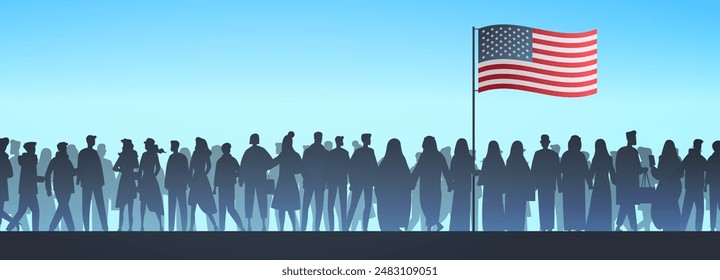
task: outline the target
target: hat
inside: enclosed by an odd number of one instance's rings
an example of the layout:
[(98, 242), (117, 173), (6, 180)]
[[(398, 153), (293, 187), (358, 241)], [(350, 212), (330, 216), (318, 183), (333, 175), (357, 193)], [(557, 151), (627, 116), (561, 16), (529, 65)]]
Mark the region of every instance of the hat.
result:
[(63, 142), (61, 142), (57, 144), (57, 146), (58, 150), (62, 150), (67, 148), (68, 144), (69, 143)]
[(695, 139), (693, 142), (693, 146), (694, 148), (698, 148), (702, 146), (703, 140), (699, 139)]
[(88, 135), (86, 138), (86, 140), (93, 139), (97, 138), (97, 136), (93, 135)]
[(146, 144), (153, 145), (155, 144), (155, 140), (151, 138), (147, 138), (144, 142)]
[(132, 144), (132, 140), (130, 139), (124, 138), (126, 139), (123, 139), (120, 141), (124, 144)]

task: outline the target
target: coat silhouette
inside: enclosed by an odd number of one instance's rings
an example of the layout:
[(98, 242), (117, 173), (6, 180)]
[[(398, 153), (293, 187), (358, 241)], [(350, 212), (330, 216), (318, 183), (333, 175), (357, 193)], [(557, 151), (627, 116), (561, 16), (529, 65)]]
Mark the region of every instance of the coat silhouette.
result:
[(708, 158), (706, 166), (706, 182), (708, 185), (710, 194), (709, 198), (711, 231), (715, 231), (717, 228), (717, 213), (720, 208), (720, 141), (715, 141), (712, 145), (713, 151), (712, 155)]
[(445, 177), (446, 181), (450, 178), (447, 163), (442, 155), (438, 150), (434, 137), (428, 135), (423, 142), (423, 151), (412, 175), (412, 183), (419, 182), (419, 188), (422, 211), (426, 219), (427, 230), (430, 231), (434, 225), (436, 231), (440, 231), (444, 227), (440, 223), (439, 219), (441, 195), (440, 184), (441, 175)]
[(707, 166), (707, 160), (701, 154), (701, 150), (702, 140), (696, 139), (693, 144), (693, 148), (689, 152), (687, 156), (683, 159), (682, 164), (685, 174), (685, 196), (682, 211), (682, 219), (683, 223), (682, 228), (686, 229), (691, 212), (694, 206), (696, 211), (695, 228), (696, 231), (701, 231), (704, 214), (705, 210), (704, 205), (704, 197), (703, 193), (707, 190), (705, 182), (705, 173)]
[(589, 174), (588, 184), (592, 190), (592, 195), (587, 220), (587, 225), (586, 229), (590, 231), (612, 231), (613, 227), (612, 206), (612, 200), (610, 182), (615, 180), (615, 170), (612, 162), (612, 158), (608, 151), (604, 140), (598, 139), (595, 143), (595, 153), (591, 163)]
[(349, 168), (349, 181), (352, 194), (350, 206), (348, 210), (346, 229), (347, 231), (359, 203), (361, 195), (364, 197), (363, 222), (363, 231), (367, 231), (370, 215), (372, 210), (373, 188), (376, 181), (377, 171), (377, 162), (374, 151), (369, 145), (371, 144), (371, 134), (366, 133), (361, 136), (362, 146), (355, 151), (350, 159)]
[(295, 176), (302, 171), (302, 160), (299, 154), (295, 152), (292, 146), (292, 139), (295, 133), (291, 131), (284, 137), (282, 144), (282, 151), (274, 160), (273, 164), (279, 166), (279, 175), (271, 207), (278, 210), (279, 218), (279, 230), (283, 231), (286, 211), (291, 220), (293, 231), (297, 230), (297, 217), (295, 211), (300, 209), (300, 199), (298, 185)]
[(505, 230), (504, 226), (505, 220), (505, 207), (504, 196), (505, 178), (504, 173), (506, 168), (505, 163), (502, 157), (498, 142), (494, 141), (490, 141), (488, 145), (487, 154), (483, 160), (481, 169), (477, 184), (479, 186), (483, 186), (482, 215), (482, 226), (484, 231), (501, 231)]
[(581, 138), (575, 135), (570, 138), (568, 145), (568, 150), (563, 155), (560, 162), (561, 182), (559, 191), (563, 194), (563, 204), (564, 226), (565, 230), (572, 231), (584, 230), (586, 221), (585, 204), (585, 184), (588, 177), (589, 171), (586, 159), (581, 150)]
[(217, 213), (217, 209), (208, 176), (212, 165), (210, 160), (211, 152), (205, 139), (197, 137), (195, 149), (191, 157), (190, 163), (191, 177), (189, 185), (190, 190), (188, 196), (188, 202), (191, 206), (191, 210), (190, 217), (191, 219), (190, 226), (191, 231), (195, 229), (195, 209), (199, 206), (211, 222), (215, 231), (219, 229), (212, 214)]
[(4, 207), (5, 202), (9, 200), (9, 187), (8, 180), (14, 176), (14, 172), (10, 161), (9, 156), (5, 151), (9, 143), (9, 138), (0, 138), (0, 225), (3, 219), (9, 221), (12, 219), (9, 214), (5, 212)]
[(57, 227), (61, 219), (64, 219), (69, 231), (74, 231), (75, 227), (73, 221), (69, 204), (71, 195), (74, 193), (74, 179), (76, 171), (67, 153), (67, 143), (62, 142), (57, 145), (58, 151), (55, 157), (51, 159), (45, 173), (45, 186), (48, 196), (52, 196), (53, 190), (58, 202), (58, 206), (52, 219), (49, 225), (49, 230), (54, 231)]
[(616, 202), (620, 207), (618, 214), (618, 219), (616, 223), (616, 231), (620, 229), (626, 217), (630, 220), (630, 226), (633, 231), (637, 231), (637, 222), (635, 205), (638, 200), (637, 195), (640, 183), (640, 175), (648, 170), (641, 166), (638, 151), (632, 146), (636, 144), (636, 131), (631, 131), (626, 133), (627, 145), (618, 150), (615, 167), (616, 169), (616, 175), (617, 195)]
[(45, 177), (39, 176), (37, 170), (38, 158), (35, 152), (36, 142), (28, 142), (23, 145), (23, 148), (27, 151), (17, 158), (20, 168), (19, 188), (18, 189), (19, 197), (18, 210), (6, 228), (10, 232), (17, 226), (19, 221), (24, 215), (29, 208), (32, 213), (32, 230), (37, 232), (39, 225), (39, 217), (40, 215), (37, 197), (38, 189), (37, 183), (45, 181)]
[(171, 143), (171, 149), (172, 153), (169, 157), (166, 167), (166, 173), (164, 185), (168, 192), (168, 202), (169, 222), (168, 229), (173, 232), (175, 224), (175, 212), (177, 208), (179, 210), (181, 222), (178, 228), (183, 231), (187, 230), (187, 194), (188, 184), (190, 180), (190, 176), (189, 163), (187, 157), (183, 154), (178, 152), (179, 145), (178, 141), (173, 140)]
[(267, 228), (266, 221), (268, 213), (268, 196), (273, 191), (268, 189), (274, 187), (274, 183), (268, 180), (267, 172), (273, 165), (273, 160), (271, 156), (263, 147), (259, 146), (259, 134), (253, 134), (250, 138), (250, 147), (244, 153), (240, 163), (240, 178), (239, 183), (244, 184), (245, 192), (245, 212), (248, 223), (248, 230), (252, 230), (252, 223), (251, 219), (253, 215), (254, 203), (256, 196), (257, 198), (260, 215), (262, 222), (262, 229), (264, 232)]
[(326, 159), (324, 171), (326, 178), (328, 193), (328, 216), (329, 222), (328, 231), (333, 231), (335, 218), (335, 204), (338, 200), (340, 207), (340, 213), (338, 213), (340, 224), (340, 229), (344, 229), (348, 226), (347, 215), (347, 202), (348, 178), (350, 159), (348, 151), (341, 147), (344, 145), (343, 136), (338, 136), (335, 138), (336, 148), (328, 152)]
[(85, 232), (90, 230), (90, 206), (93, 196), (102, 225), (103, 230), (107, 232), (107, 216), (105, 216), (105, 203), (102, 188), (105, 184), (101, 161), (97, 152), (94, 148), (96, 136), (90, 135), (86, 137), (87, 147), (78, 153), (77, 176), (77, 184), (81, 186), (82, 192), (82, 203), (83, 221)]
[(146, 209), (155, 213), (159, 224), (159, 230), (163, 231), (162, 219), (162, 215), (164, 215), (164, 210), (160, 188), (157, 178), (157, 176), (161, 169), (158, 156), (159, 153), (164, 153), (164, 149), (159, 149), (154, 140), (149, 138), (144, 142), (146, 151), (142, 156), (139, 165), (140, 178), (138, 184), (138, 189), (139, 199), (141, 203), (141, 231), (145, 231), (144, 224), (144, 218)]
[(510, 155), (508, 157), (506, 167), (504, 172), (506, 185), (505, 191), (506, 195), (505, 199), (506, 229), (510, 231), (525, 231), (526, 221), (527, 202), (535, 200), (535, 193), (530, 181), (530, 169), (526, 160), (523, 155), (524, 149), (521, 141), (515, 141), (511, 147)]
[(240, 165), (236, 159), (231, 154), (231, 144), (226, 143), (221, 146), (222, 155), (217, 161), (215, 167), (214, 185), (217, 193), (218, 193), (219, 219), (219, 227), (221, 231), (225, 231), (225, 223), (226, 213), (229, 213), (231, 217), (239, 228), (244, 231), (245, 229), (241, 219), (235, 207), (235, 189), (240, 172)]
[(386, 152), (378, 167), (375, 190), (376, 190), (378, 218), (381, 231), (399, 231), (400, 229), (407, 230), (410, 215), (411, 199), (411, 192), (415, 185), (411, 181), (411, 174), (406, 159), (402, 153), (401, 142), (397, 139), (393, 138), (388, 142)]
[(655, 193), (655, 198), (651, 206), (651, 210), (653, 222), (656, 228), (667, 231), (680, 231), (682, 224), (679, 201), (682, 191), (682, 187), (681, 178), (685, 176), (682, 164), (673, 141), (667, 140), (664, 145), (662, 153), (659, 157), (658, 166), (651, 165), (651, 173), (653, 177), (659, 181)]
[(450, 182), (448, 185), (448, 191), (453, 193), (451, 216), (449, 231), (470, 231), (470, 217), (471, 209), (470, 204), (472, 200), (471, 193), (473, 186), (473, 177), (478, 173), (475, 169), (474, 160), (469, 150), (468, 145), (466, 140), (461, 138), (457, 140), (455, 147), (455, 153), (451, 160), (451, 163), (449, 168)]
[(324, 194), (326, 186), (324, 171), (324, 166), (328, 152), (322, 144), (322, 133), (316, 132), (314, 135), (314, 143), (307, 148), (303, 153), (302, 159), (303, 167), (302, 171), (303, 185), (303, 204), (301, 222), (301, 230), (305, 231), (307, 225), (308, 213), (311, 200), (314, 198), (315, 202), (314, 225), (314, 230), (319, 232), (322, 217)]
[(531, 166), (531, 175), (533, 187), (538, 193), (538, 202), (540, 226), (540, 231), (552, 231), (555, 227), (555, 201), (558, 183), (560, 182), (560, 162), (558, 153), (549, 148), (550, 140), (548, 135), (542, 135), (540, 141), (542, 148), (535, 152)]
[(132, 231), (133, 221), (133, 208), (134, 202), (137, 196), (137, 186), (136, 182), (138, 178), (136, 170), (139, 167), (138, 156), (137, 152), (133, 149), (134, 145), (130, 139), (124, 139), (120, 141), (123, 143), (122, 150), (118, 155), (119, 156), (113, 167), (113, 170), (120, 173), (119, 178), (118, 189), (115, 201), (116, 207), (120, 209), (119, 223), (118, 230), (122, 230), (122, 226), (127, 208), (128, 220), (128, 231)]

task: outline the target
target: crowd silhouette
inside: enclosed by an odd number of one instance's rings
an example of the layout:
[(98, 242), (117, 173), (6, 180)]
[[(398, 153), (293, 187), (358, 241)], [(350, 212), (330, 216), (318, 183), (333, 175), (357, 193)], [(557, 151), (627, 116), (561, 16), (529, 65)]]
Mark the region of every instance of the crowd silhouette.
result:
[[(95, 150), (97, 136), (86, 136), (86, 147), (78, 152), (74, 145), (58, 142), (54, 157), (50, 149), (43, 149), (38, 158), (35, 141), (22, 144), (25, 153), (20, 154), (20, 142), (0, 137), (0, 223), (7, 221), (6, 230), (43, 231), (108, 230), (108, 212), (119, 209), (118, 231), (137, 231), (133, 224), (139, 210), (141, 231), (195, 231), (197, 207), (206, 215), (209, 230), (267, 231), (274, 220), (277, 230), (307, 231), (309, 222), (313, 231), (367, 231), (375, 217), (380, 231), (442, 231), (447, 223), (450, 231), (472, 231), (473, 198), (477, 204), (477, 231), (528, 231), (528, 218), (539, 220), (539, 231), (632, 231), (656, 229), (666, 231), (702, 230), (706, 210), (710, 211), (710, 231), (717, 230), (717, 213), (720, 209), (720, 140), (712, 143), (713, 154), (707, 159), (701, 154), (703, 141), (697, 138), (685, 157), (681, 158), (673, 140), (666, 140), (656, 163), (651, 149), (637, 146), (637, 132), (629, 131), (625, 135), (627, 145), (611, 152), (602, 138), (595, 141), (593, 154), (582, 151), (582, 138), (573, 134), (562, 154), (559, 145), (551, 145), (550, 136), (542, 134), (531, 161), (526, 160), (523, 142), (514, 141), (505, 160), (498, 141), (489, 141), (485, 157), (475, 159), (465, 139), (458, 139), (453, 148), (439, 149), (435, 138), (427, 135), (422, 142), (422, 152), (415, 154), (415, 162), (408, 162), (399, 139), (393, 138), (387, 142), (385, 154), (377, 160), (369, 133), (361, 134), (360, 142), (354, 141), (352, 153), (345, 149), (343, 135), (323, 143), (323, 133), (315, 132), (299, 154), (294, 148), (295, 133), (290, 130), (277, 145), (275, 158), (261, 146), (259, 134), (251, 134), (248, 147), (238, 159), (233, 155), (231, 143), (210, 147), (205, 139), (197, 137), (193, 153), (175, 140), (170, 141), (170, 154), (164, 169), (158, 157), (165, 151), (150, 137), (144, 141), (144, 151), (139, 158), (131, 139), (121, 139), (122, 149), (114, 163), (106, 157), (106, 146), (100, 143)], [(528, 205), (536, 202), (539, 213), (532, 214)], [(228, 214), (235, 225), (234, 229), (226, 228)], [(46, 195), (38, 194), (38, 185), (44, 183)], [(154, 214), (145, 221), (147, 210)], [(29, 224), (26, 214), (29, 210), (32, 218)]]

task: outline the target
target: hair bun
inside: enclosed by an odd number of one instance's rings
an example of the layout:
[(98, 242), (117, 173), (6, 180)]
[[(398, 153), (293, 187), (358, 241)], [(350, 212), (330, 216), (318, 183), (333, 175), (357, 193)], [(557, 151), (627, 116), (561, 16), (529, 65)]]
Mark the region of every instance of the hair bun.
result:
[(293, 131), (289, 131), (291, 132), (288, 132), (288, 136), (292, 137), (291, 138), (295, 136), (295, 133)]

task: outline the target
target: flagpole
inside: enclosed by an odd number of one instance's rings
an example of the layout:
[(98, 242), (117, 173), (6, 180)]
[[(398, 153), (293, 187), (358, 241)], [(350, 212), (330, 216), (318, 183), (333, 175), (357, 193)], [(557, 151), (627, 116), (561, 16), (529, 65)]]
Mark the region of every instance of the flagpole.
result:
[[(475, 86), (476, 80), (475, 75), (477, 70), (476, 70), (475, 43), (476, 29), (474, 25), (472, 28), (472, 92), (471, 90), (472, 96), (472, 145), (473, 167), (473, 173), (475, 170), (475, 161), (476, 157), (475, 136), (475, 96), (476, 89)], [(472, 194), (472, 232), (476, 231), (476, 199), (475, 190), (476, 186), (475, 175), (471, 174), (472, 182), (471, 188)]]

